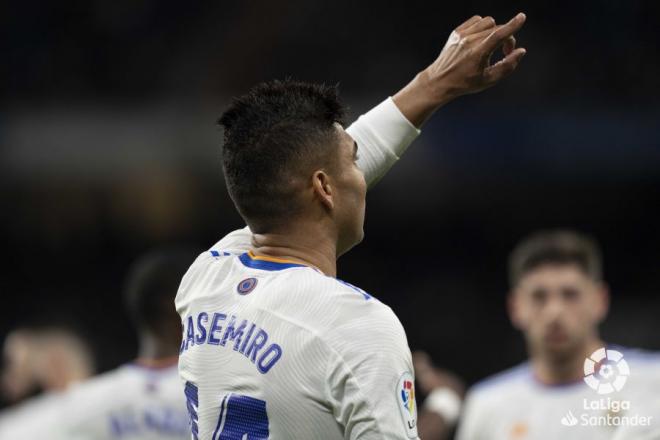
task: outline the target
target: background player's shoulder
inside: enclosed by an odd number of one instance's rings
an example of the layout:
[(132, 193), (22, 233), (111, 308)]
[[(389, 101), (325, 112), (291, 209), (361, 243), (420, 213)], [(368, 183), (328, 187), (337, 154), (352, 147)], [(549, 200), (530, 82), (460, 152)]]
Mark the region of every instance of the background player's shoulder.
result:
[[(130, 380), (130, 371), (128, 366), (123, 366), (116, 369), (98, 375), (90, 379), (73, 386), (67, 394), (67, 400), (76, 403), (82, 407), (89, 407), (90, 402), (97, 406), (104, 406), (107, 404), (116, 403), (115, 395), (130, 398), (125, 391), (132, 389), (127, 385)], [(122, 393), (117, 393), (117, 390), (122, 390)], [(109, 399), (112, 395), (113, 399)]]
[(120, 407), (126, 403), (136, 401), (142, 395), (152, 393), (149, 383), (158, 384), (158, 388), (162, 389), (165, 382), (175, 383), (176, 393), (182, 393), (181, 386), (176, 365), (166, 368), (153, 369), (141, 366), (136, 363), (128, 363), (110, 371), (101, 374), (74, 386), (67, 392), (66, 401), (70, 408), (82, 417), (90, 417), (116, 407)]
[(624, 346), (612, 345), (607, 347), (608, 350), (612, 349), (621, 352), (628, 363), (632, 363), (640, 365), (653, 365), (660, 366), (660, 352), (637, 348), (626, 347)]
[(630, 371), (630, 381), (642, 387), (648, 386), (649, 383), (653, 383), (660, 384), (660, 352), (641, 349), (611, 345), (606, 348), (609, 350), (616, 350), (621, 353)]
[(532, 380), (532, 375), (529, 363), (525, 362), (518, 365), (488, 377), (478, 382), (472, 386), (469, 393), (472, 397), (487, 398), (490, 396), (500, 397), (504, 394), (503, 391), (510, 392), (521, 386), (526, 387), (530, 385)]

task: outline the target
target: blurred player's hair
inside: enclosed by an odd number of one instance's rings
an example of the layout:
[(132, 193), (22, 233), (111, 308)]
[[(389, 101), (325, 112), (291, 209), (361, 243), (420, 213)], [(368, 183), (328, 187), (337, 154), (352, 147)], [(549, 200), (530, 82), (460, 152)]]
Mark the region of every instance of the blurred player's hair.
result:
[(549, 264), (558, 265), (573, 265), (577, 267), (594, 280), (602, 280), (602, 259), (600, 250), (596, 241), (590, 237), (574, 231), (566, 230), (552, 230), (537, 232), (526, 238), (517, 245), (511, 254), (509, 260), (509, 275), (511, 286), (515, 286), (524, 275), (540, 266)]
[(300, 207), (297, 202), (297, 184), (303, 183), (307, 172), (315, 167), (328, 169), (331, 165), (339, 144), (334, 123), (343, 124), (344, 108), (339, 101), (337, 87), (289, 80), (275, 81), (258, 84), (246, 94), (235, 99), (218, 121), (224, 130), (223, 165), (228, 191), (238, 210), (254, 232), (262, 232), (296, 214)]
[(132, 266), (126, 281), (125, 296), (125, 302), (127, 310), (136, 327), (141, 330), (147, 329), (158, 332), (165, 326), (170, 326), (174, 322), (181, 322), (174, 306), (174, 300), (181, 280), (187, 270), (194, 260), (197, 253), (184, 249), (162, 249), (153, 251), (139, 258)]

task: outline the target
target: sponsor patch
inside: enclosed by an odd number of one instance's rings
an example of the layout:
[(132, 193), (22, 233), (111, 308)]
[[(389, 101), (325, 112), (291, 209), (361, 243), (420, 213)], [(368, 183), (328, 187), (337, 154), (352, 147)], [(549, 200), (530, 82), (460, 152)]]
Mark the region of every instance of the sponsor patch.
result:
[(411, 373), (405, 371), (399, 379), (396, 391), (396, 399), (401, 412), (407, 435), (410, 438), (417, 438), (417, 411), (415, 399), (414, 379)]

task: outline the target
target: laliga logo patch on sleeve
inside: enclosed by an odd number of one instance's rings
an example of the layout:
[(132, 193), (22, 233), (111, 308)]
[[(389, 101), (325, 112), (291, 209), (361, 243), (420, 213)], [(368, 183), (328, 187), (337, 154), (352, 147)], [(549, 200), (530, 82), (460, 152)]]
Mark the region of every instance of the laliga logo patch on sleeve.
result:
[(399, 408), (401, 412), (406, 431), (409, 438), (417, 438), (417, 410), (415, 400), (414, 379), (411, 373), (405, 372), (400, 378), (398, 382), (396, 397)]

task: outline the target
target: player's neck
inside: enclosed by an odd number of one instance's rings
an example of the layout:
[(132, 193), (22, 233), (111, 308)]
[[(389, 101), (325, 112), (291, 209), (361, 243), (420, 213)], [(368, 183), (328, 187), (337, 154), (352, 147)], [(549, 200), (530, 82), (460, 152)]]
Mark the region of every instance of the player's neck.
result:
[(327, 231), (321, 231), (315, 224), (299, 224), (289, 229), (271, 233), (253, 234), (252, 243), (252, 250), (254, 254), (288, 260), (316, 268), (326, 275), (336, 277), (336, 261), (337, 257), (336, 238), (331, 237)]
[(569, 355), (558, 357), (540, 353), (532, 356), (532, 368), (535, 378), (540, 382), (546, 385), (560, 385), (580, 381), (584, 375), (584, 360), (594, 351), (599, 348), (604, 346), (604, 342), (597, 337), (587, 341), (579, 348)]

